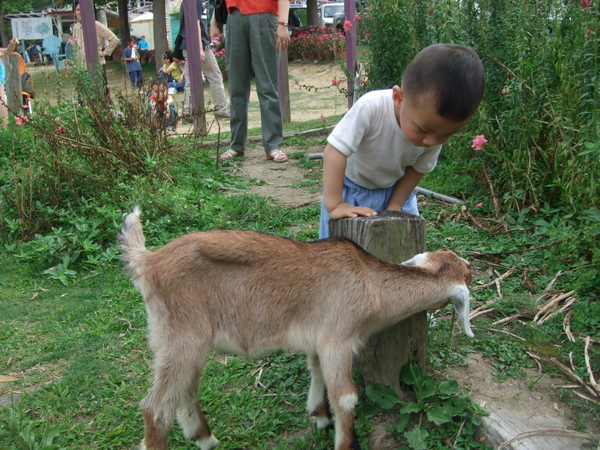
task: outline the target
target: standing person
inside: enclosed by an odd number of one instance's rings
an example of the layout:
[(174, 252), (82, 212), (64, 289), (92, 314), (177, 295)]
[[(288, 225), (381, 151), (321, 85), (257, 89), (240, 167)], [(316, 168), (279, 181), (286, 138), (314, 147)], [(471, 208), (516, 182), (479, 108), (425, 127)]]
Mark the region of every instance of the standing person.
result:
[(382, 210), (399, 210), (419, 216), (415, 189), (425, 173), (434, 170), (443, 144), (470, 121), (481, 101), (485, 83), (483, 66), (476, 52), (471, 48), (459, 45), (437, 44), (424, 48), (408, 65), (402, 77), (401, 85), (388, 89), (371, 91), (359, 99), (329, 135), (324, 153), (323, 174), (323, 196), (319, 238), (329, 237), (329, 219), (336, 219), (375, 215)]
[[(248, 106), (251, 88), (252, 68), (256, 76), (256, 84), (260, 105), (263, 143), (267, 159), (282, 163), (288, 160), (287, 156), (280, 148), (283, 138), (283, 123), (278, 94), (278, 68), (279, 60), (278, 49), (286, 50), (290, 41), (288, 29), (289, 0), (266, 0), (261, 2), (249, 0), (227, 0), (228, 15), (227, 20), (227, 33), (225, 37), (226, 57), (231, 107), (231, 141), (229, 149), (220, 156), (222, 160), (244, 155), (248, 128)], [(215, 14), (211, 23), (211, 37), (220, 35)]]
[(139, 51), (140, 59), (142, 63), (147, 63), (148, 59), (148, 49), (149, 45), (147, 41), (146, 42), (146, 37), (143, 35), (138, 43), (138, 47)]
[(133, 88), (141, 91), (143, 84), (143, 76), (142, 69), (138, 52), (136, 48), (136, 37), (130, 37), (128, 43), (128, 47), (124, 49), (123, 53), (122, 58), (126, 63), (127, 70), (129, 74), (130, 80)]
[[(110, 103), (110, 97), (106, 72), (105, 67), (106, 61), (105, 57), (111, 55), (119, 42), (115, 34), (100, 22), (95, 21), (97, 39), (98, 61), (102, 69), (102, 73), (105, 89), (105, 95)], [(81, 14), (79, 0), (74, 0), (73, 9), (78, 22), (73, 25), (73, 37), (75, 53), (76, 57), (81, 63), (85, 64), (85, 52), (83, 28), (81, 22)], [(103, 48), (104, 41), (108, 41), (108, 45)]]
[[(8, 111), (7, 107), (4, 87), (5, 83), (5, 69), (4, 64), (2, 58), (0, 58), (0, 126), (5, 129), (7, 128), (8, 124)], [(19, 39), (13, 37), (5, 49), (0, 48), (0, 56), (4, 56), (6, 54), (14, 52), (15, 48), (19, 43)]]

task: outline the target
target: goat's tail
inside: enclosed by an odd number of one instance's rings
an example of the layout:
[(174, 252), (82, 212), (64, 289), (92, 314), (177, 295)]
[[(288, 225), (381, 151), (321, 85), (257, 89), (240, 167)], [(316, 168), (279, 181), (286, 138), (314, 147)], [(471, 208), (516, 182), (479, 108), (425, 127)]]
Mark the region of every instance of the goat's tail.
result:
[(140, 265), (143, 255), (148, 251), (145, 247), (145, 237), (142, 228), (140, 218), (141, 214), (141, 210), (137, 205), (133, 211), (125, 217), (119, 236), (119, 250), (121, 253), (121, 259), (125, 264), (131, 276), (135, 279), (141, 275), (141, 269)]

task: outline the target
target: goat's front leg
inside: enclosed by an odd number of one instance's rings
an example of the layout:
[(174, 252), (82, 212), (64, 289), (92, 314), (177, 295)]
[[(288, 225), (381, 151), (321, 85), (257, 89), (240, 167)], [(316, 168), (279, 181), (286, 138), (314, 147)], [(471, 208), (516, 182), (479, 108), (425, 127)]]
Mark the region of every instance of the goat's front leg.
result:
[(352, 350), (344, 347), (326, 348), (319, 352), (323, 377), (328, 393), (330, 406), (333, 410), (335, 422), (335, 450), (361, 450), (354, 430), (354, 413), (358, 398), (358, 391), (352, 377)]
[(307, 353), (307, 364), (311, 372), (311, 383), (308, 396), (307, 412), (315, 417), (318, 429), (325, 429), (332, 423), (332, 416), (327, 399), (325, 384), (318, 355), (314, 353)]

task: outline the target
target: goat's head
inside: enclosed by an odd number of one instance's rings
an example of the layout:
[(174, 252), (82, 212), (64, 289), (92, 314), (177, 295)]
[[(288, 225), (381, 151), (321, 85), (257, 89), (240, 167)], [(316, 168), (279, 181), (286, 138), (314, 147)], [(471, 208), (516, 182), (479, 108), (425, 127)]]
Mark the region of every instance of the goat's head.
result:
[(421, 266), (433, 271), (436, 275), (440, 275), (440, 279), (448, 284), (448, 299), (452, 300), (462, 328), (467, 336), (474, 337), (469, 322), (469, 293), (468, 286), (471, 280), (471, 265), (464, 259), (459, 257), (451, 251), (447, 250), (441, 250), (436, 252), (419, 254), (401, 264), (410, 265)]

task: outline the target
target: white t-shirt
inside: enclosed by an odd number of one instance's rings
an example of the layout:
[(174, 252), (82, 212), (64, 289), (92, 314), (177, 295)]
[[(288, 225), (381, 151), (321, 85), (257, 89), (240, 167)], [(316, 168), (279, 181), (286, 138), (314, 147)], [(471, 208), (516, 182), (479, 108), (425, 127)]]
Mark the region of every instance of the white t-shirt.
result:
[(372, 91), (362, 96), (352, 107), (328, 137), (328, 142), (348, 157), (345, 175), (355, 183), (368, 189), (385, 188), (392, 186), (404, 175), (406, 166), (412, 166), (418, 173), (429, 173), (435, 168), (442, 145), (430, 147), (417, 147), (408, 141), (396, 120), (394, 109), (392, 89)]

